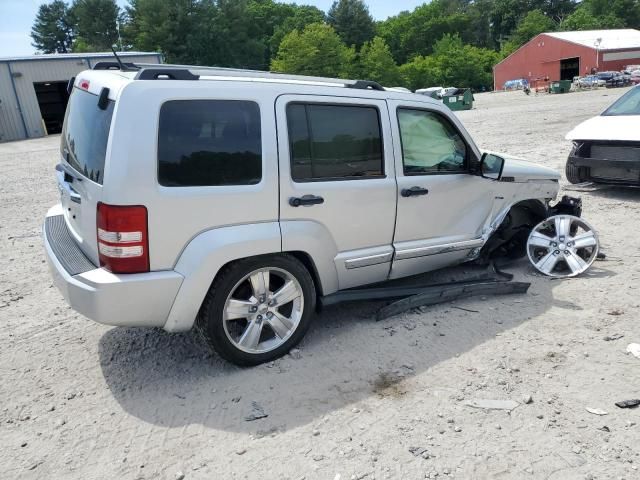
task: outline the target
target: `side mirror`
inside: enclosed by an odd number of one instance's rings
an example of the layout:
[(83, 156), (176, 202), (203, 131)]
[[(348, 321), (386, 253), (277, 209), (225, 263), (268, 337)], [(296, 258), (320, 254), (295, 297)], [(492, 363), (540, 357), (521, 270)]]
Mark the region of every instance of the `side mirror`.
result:
[(491, 153), (484, 153), (481, 158), (480, 165), (480, 175), (485, 178), (496, 180), (501, 180), (502, 174), (505, 162), (504, 158)]

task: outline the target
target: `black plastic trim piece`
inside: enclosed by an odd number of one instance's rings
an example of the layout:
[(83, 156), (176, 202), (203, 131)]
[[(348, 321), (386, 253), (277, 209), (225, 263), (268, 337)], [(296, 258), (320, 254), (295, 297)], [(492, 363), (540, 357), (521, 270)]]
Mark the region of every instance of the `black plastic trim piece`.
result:
[(70, 234), (63, 215), (49, 216), (45, 221), (45, 232), (46, 238), (56, 258), (64, 268), (70, 275), (75, 275), (89, 271), (97, 268), (84, 254)]
[(67, 84), (67, 91), (68, 95), (71, 95), (72, 92), (74, 87), (76, 77), (75, 76), (70, 78)]
[(108, 106), (109, 102), (109, 95), (110, 89), (106, 87), (103, 87), (100, 92), (97, 105), (101, 110), (105, 110)]
[(361, 89), (369, 89), (379, 91), (385, 91), (385, 88), (377, 82), (365, 80), (358, 80), (351, 84), (346, 84), (346, 88)]
[(167, 68), (143, 68), (136, 74), (135, 80), (164, 80), (168, 79), (171, 80), (198, 80), (200, 75), (194, 75), (189, 69)]
[(127, 71), (138, 70), (141, 68), (133, 63), (129, 63), (123, 62), (122, 66), (126, 67), (126, 69), (121, 69), (121, 65), (117, 62), (113, 61), (100, 61), (95, 64), (92, 69), (95, 70), (120, 70)]
[(495, 281), (497, 282), (483, 282), (474, 284), (462, 285), (451, 285), (426, 289), (421, 293), (403, 299), (390, 304), (382, 308), (377, 312), (376, 319), (379, 321), (420, 306), (433, 305), (447, 302), (461, 298), (466, 298), (477, 295), (501, 295), (521, 293), (526, 293), (531, 284), (526, 282)]

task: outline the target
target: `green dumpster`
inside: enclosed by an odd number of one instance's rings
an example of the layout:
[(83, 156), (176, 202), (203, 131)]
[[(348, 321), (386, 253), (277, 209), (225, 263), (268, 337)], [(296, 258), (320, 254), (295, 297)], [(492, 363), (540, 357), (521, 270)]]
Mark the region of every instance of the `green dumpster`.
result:
[(569, 92), (572, 84), (571, 80), (561, 80), (557, 81), (552, 81), (550, 85), (550, 93), (565, 93)]
[(470, 89), (457, 89), (457, 90), (446, 95), (442, 97), (442, 102), (450, 108), (450, 109), (455, 111), (460, 110), (468, 110), (472, 109), (474, 99), (473, 94)]

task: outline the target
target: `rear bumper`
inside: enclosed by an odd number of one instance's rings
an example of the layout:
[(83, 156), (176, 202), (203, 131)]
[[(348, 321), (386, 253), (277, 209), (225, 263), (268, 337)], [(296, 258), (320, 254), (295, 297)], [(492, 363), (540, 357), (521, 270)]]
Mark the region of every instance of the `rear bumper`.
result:
[(617, 184), (640, 185), (640, 160), (614, 160), (569, 156), (567, 162), (570, 165), (588, 168), (587, 175), (589, 180), (596, 182)]
[(56, 231), (52, 227), (52, 222), (59, 221), (60, 207), (54, 207), (48, 212), (43, 230), (45, 252), (54, 283), (70, 306), (78, 312), (92, 320), (106, 325), (125, 326), (164, 327), (175, 298), (183, 280), (183, 276), (174, 271), (165, 271), (136, 274), (114, 274), (102, 268), (97, 268), (85, 256), (70, 236), (66, 239), (64, 229)]

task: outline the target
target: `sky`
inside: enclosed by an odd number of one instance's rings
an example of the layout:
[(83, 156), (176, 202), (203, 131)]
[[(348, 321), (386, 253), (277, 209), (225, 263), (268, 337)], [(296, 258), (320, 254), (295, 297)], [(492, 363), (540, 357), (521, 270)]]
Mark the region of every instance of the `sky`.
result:
[[(20, 56), (34, 54), (35, 50), (31, 45), (30, 31), (40, 4), (49, 2), (38, 0), (0, 0), (0, 57)], [(412, 10), (417, 6), (423, 4), (426, 0), (365, 0), (373, 17), (377, 20), (383, 20), (404, 10)], [(327, 12), (334, 0), (299, 0), (291, 3), (308, 4), (314, 5)], [(126, 0), (116, 0), (121, 7), (128, 3)]]

